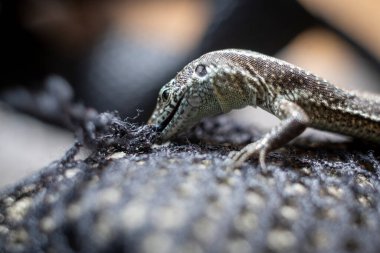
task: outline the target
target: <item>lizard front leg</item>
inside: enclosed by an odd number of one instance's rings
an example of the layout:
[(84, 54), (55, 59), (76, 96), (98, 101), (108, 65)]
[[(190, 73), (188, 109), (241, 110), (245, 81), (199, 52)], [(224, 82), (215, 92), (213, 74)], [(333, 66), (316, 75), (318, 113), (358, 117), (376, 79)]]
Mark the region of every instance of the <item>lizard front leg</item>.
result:
[(259, 161), (262, 169), (266, 169), (265, 161), (266, 153), (282, 146), (301, 134), (309, 124), (309, 117), (301, 107), (296, 104), (285, 99), (277, 98), (272, 105), (272, 110), (275, 115), (282, 119), (281, 123), (273, 128), (273, 129), (256, 142), (249, 144), (236, 153), (233, 153), (231, 157), (232, 161), (232, 167), (239, 167), (249, 158), (255, 156), (259, 156)]

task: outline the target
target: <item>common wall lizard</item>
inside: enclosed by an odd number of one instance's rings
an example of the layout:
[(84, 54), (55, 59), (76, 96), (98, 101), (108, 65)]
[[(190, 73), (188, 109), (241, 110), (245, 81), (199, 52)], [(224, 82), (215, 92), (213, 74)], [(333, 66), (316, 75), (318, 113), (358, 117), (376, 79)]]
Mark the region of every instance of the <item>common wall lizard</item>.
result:
[(284, 61), (252, 51), (233, 49), (226, 49), (205, 54), (187, 65), (169, 82), (163, 86), (159, 93), (157, 105), (148, 123), (156, 125), (160, 134), (159, 141), (164, 142), (191, 127), (204, 117), (224, 113), (247, 106), (260, 107), (278, 117), (282, 121), (259, 140), (246, 146), (231, 156), (234, 167), (239, 166), (251, 156), (259, 156), (261, 166), (265, 168), (265, 157), (268, 152), (284, 145), (302, 133), (308, 127), (335, 132), (375, 142), (380, 143), (380, 97), (356, 93), (338, 88), (327, 81), (301, 68)]

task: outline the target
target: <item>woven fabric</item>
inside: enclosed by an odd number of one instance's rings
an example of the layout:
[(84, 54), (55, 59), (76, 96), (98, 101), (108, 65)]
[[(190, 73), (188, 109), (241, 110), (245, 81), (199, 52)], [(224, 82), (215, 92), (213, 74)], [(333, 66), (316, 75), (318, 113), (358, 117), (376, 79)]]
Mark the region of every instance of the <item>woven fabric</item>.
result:
[[(125, 149), (113, 148), (111, 153), (96, 145), (94, 154), (86, 160), (76, 160), (75, 156), (79, 148), (78, 143), (59, 161), (54, 162), (37, 174), (0, 193), (0, 252), (335, 252), (380, 252), (380, 216), (379, 151), (367, 144), (359, 143), (331, 143), (302, 140), (269, 154), (267, 160), (268, 172), (262, 172), (256, 159), (249, 160), (240, 170), (226, 171), (225, 163), (228, 153), (255, 139), (257, 135), (223, 118), (207, 121), (192, 131), (191, 137), (163, 146), (153, 146), (140, 136), (149, 136), (151, 129), (145, 127), (125, 128), (126, 133), (134, 133), (123, 139), (125, 143)], [(143, 148), (138, 148), (143, 142)]]

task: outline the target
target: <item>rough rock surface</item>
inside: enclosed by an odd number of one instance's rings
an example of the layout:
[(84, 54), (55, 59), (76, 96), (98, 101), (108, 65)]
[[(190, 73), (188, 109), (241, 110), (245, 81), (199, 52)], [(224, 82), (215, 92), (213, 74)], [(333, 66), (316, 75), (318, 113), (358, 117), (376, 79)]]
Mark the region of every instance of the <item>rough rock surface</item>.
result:
[[(335, 252), (379, 252), (380, 248), (380, 166), (380, 153), (376, 146), (363, 143), (322, 143), (304, 139), (269, 154), (267, 158), (268, 172), (263, 174), (256, 159), (252, 159), (239, 170), (226, 171), (224, 163), (229, 151), (234, 150), (258, 137), (257, 133), (239, 127), (225, 118), (211, 119), (194, 129), (189, 139), (182, 139), (165, 146), (153, 146), (150, 141), (155, 138), (150, 127), (126, 125), (124, 121), (111, 121), (106, 118), (89, 128), (93, 132), (92, 139), (93, 154), (85, 160), (76, 160), (75, 156), (80, 145), (76, 144), (60, 161), (54, 162), (35, 175), (0, 193), (0, 252)], [(108, 136), (102, 132), (102, 141), (94, 144), (94, 140), (99, 140), (96, 129), (105, 125), (112, 126)]]

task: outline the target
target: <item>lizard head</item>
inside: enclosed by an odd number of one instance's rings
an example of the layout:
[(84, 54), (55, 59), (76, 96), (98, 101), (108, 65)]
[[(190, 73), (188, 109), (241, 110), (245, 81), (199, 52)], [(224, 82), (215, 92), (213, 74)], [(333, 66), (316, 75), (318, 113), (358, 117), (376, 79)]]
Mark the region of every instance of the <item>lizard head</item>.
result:
[(235, 108), (241, 108), (241, 94), (236, 94), (241, 91), (232, 85), (237, 82), (238, 72), (231, 75), (231, 71), (237, 70), (222, 51), (216, 51), (204, 55), (185, 66), (173, 79), (163, 86), (159, 92), (156, 107), (148, 123), (155, 125), (160, 133), (158, 141), (163, 142), (185, 131), (193, 126), (200, 121), (203, 117), (212, 116), (229, 111)]

